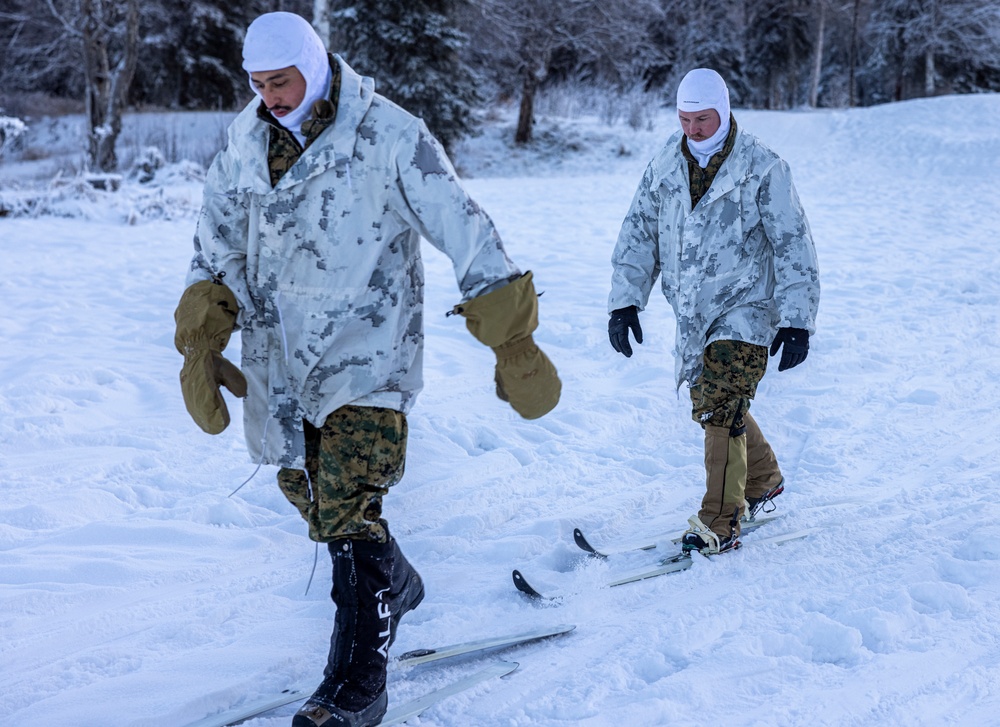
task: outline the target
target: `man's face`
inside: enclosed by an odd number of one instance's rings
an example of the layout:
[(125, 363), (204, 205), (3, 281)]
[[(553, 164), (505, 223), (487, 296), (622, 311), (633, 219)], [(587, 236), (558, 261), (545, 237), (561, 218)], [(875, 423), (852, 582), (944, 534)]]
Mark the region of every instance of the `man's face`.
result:
[(721, 120), (717, 111), (712, 108), (693, 112), (678, 111), (679, 118), (684, 134), (693, 141), (703, 141), (714, 135), (719, 129), (721, 125)]
[(297, 108), (302, 102), (306, 93), (306, 81), (304, 77), (294, 65), (286, 68), (270, 71), (253, 72), (250, 76), (253, 85), (261, 96), (266, 108), (277, 118), (281, 118)]

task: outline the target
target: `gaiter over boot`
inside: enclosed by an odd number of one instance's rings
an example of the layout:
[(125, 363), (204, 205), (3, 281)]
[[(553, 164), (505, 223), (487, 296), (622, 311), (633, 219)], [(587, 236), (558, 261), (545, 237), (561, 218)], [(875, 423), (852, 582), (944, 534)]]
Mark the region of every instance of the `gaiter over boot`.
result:
[(394, 544), (341, 539), (328, 544), (333, 560), (333, 587), (331, 595), (336, 606), (335, 624), (325, 678), (312, 696), (296, 714), (292, 723), (293, 727), (367, 727), (378, 724), (387, 709), (386, 674), (391, 628), (389, 597), (392, 586)]
[(684, 545), (690, 548), (715, 552), (722, 550), (739, 534), (739, 514), (744, 502), (744, 494), (747, 477), (747, 436), (744, 427), (737, 428), (705, 426), (705, 450), (706, 490), (699, 513), (691, 520), (692, 526), (683, 539)]
[[(424, 588), (421, 577), (405, 557), (399, 547), (398, 542), (389, 534), (389, 550), (392, 561), (391, 570), (391, 584), (387, 597), (390, 619), (389, 625), (390, 633), (388, 646), (391, 647), (395, 640), (398, 624), (403, 615), (414, 609), (422, 602), (424, 595)], [(331, 638), (331, 643), (327, 665), (324, 671), (324, 676), (328, 676), (335, 671), (338, 657), (337, 646), (339, 638), (339, 629), (342, 623), (338, 618), (335, 623), (335, 628)], [(332, 554), (337, 548), (332, 543), (330, 549)]]

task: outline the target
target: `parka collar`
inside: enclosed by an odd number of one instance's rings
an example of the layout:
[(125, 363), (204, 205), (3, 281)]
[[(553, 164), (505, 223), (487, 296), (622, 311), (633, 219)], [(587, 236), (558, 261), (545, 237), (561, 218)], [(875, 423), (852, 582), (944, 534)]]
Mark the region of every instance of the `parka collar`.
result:
[[(708, 204), (730, 192), (741, 183), (748, 173), (755, 138), (738, 126), (732, 149), (718, 171), (708, 191), (699, 204)], [(681, 148), (682, 132), (677, 132), (668, 141), (660, 157), (661, 161), (659, 170), (660, 182), (669, 186), (673, 189), (684, 190), (689, 189), (688, 168), (688, 161)], [(689, 197), (686, 204), (687, 212), (691, 211)]]
[(230, 142), (235, 145), (243, 167), (240, 183), (255, 193), (263, 194), (286, 189), (332, 169), (338, 169), (338, 176), (350, 174), (349, 166), (359, 134), (359, 128), (374, 99), (374, 80), (357, 74), (338, 54), (331, 57), (340, 67), (340, 91), (334, 123), (303, 151), (299, 159), (272, 190), (267, 159), (267, 147), (269, 136), (269, 124), (258, 116), (259, 101), (255, 98), (238, 116), (231, 129)]

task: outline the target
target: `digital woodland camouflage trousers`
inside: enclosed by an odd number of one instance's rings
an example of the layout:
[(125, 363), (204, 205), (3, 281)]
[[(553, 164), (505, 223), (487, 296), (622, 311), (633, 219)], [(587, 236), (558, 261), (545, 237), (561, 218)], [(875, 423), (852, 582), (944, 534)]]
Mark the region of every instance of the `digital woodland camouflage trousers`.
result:
[[(697, 517), (720, 537), (728, 537), (735, 514), (742, 511), (744, 499), (759, 497), (783, 480), (772, 450), (749, 411), (751, 401), (766, 370), (768, 351), (766, 347), (737, 341), (715, 341), (704, 350), (702, 373), (690, 390), (692, 402), (692, 418), (705, 429), (706, 492)], [(738, 517), (735, 531), (739, 534)]]
[(309, 526), (309, 537), (314, 541), (326, 543), (342, 538), (358, 539), (385, 543), (388, 539), (388, 526), (382, 518), (382, 498), (403, 476), (406, 450), (407, 424), (405, 414), (391, 409), (347, 405), (333, 412), (319, 429), (305, 421), (306, 470), (283, 468), (278, 472), (278, 484), (288, 500), (296, 507)]

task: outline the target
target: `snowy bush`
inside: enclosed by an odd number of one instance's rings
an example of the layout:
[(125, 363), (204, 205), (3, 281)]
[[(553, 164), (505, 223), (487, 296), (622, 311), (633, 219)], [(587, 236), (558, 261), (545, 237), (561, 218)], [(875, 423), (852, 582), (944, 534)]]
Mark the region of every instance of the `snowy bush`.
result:
[(166, 160), (163, 154), (157, 146), (147, 146), (142, 149), (133, 162), (129, 176), (136, 179), (139, 183), (143, 184), (151, 182), (156, 176), (157, 172), (166, 165)]
[(6, 148), (13, 148), (17, 140), (21, 138), (27, 129), (27, 127), (19, 118), (4, 116), (0, 116), (0, 154)]
[(120, 222), (130, 224), (159, 219), (176, 219), (193, 218), (199, 209), (205, 169), (192, 161), (163, 166), (157, 174), (155, 183), (138, 184), (119, 175), (98, 175), (83, 173), (67, 177), (60, 173), (44, 184), (14, 185), (0, 190), (0, 217), (35, 217), (46, 216)]
[(636, 131), (649, 128), (663, 103), (663, 94), (644, 90), (641, 84), (625, 89), (614, 87), (600, 87), (579, 81), (572, 81), (553, 85), (539, 91), (535, 101), (536, 116), (551, 116), (576, 119), (594, 116), (610, 128), (623, 122)]

